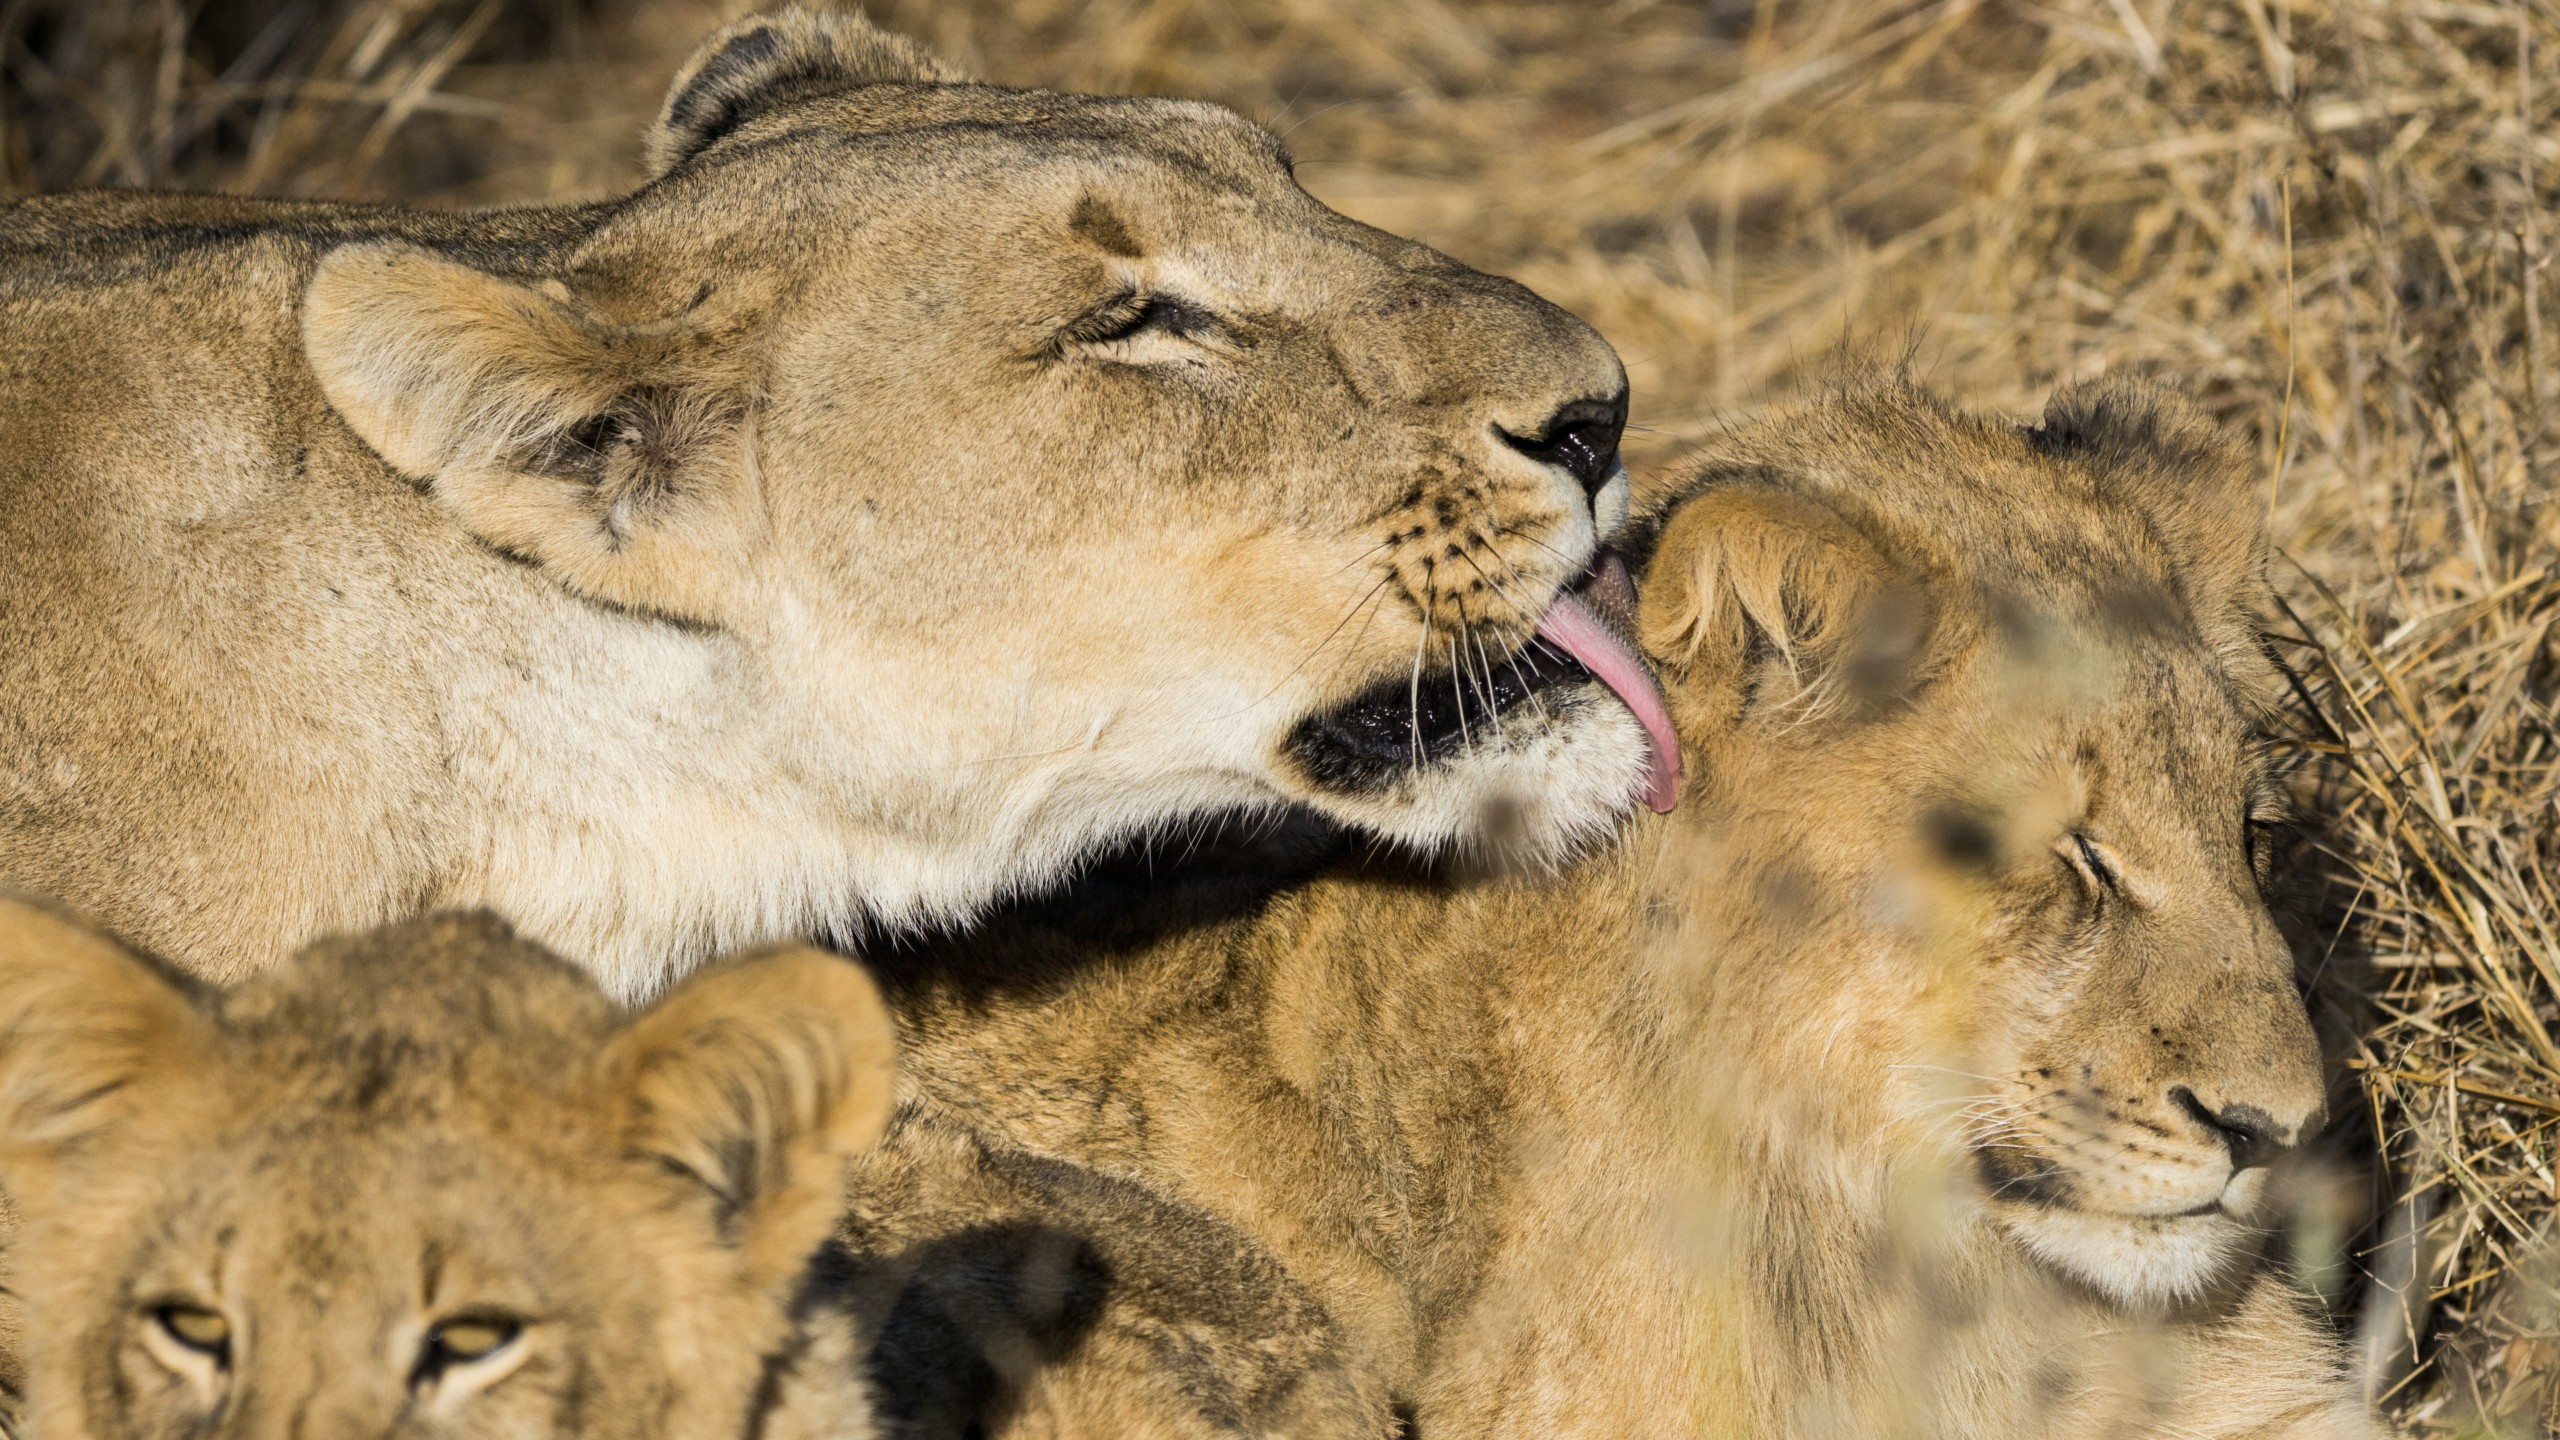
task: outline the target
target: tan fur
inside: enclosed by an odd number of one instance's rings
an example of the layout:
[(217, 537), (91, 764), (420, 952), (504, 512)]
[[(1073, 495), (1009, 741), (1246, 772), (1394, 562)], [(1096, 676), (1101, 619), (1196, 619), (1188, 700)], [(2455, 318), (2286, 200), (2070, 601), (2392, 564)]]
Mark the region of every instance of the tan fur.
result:
[[(58, 1440), (423, 1436), (862, 1440), (870, 1433), (850, 1313), (807, 1285), (808, 1261), (835, 1221), (847, 1161), (879, 1136), (891, 1096), (891, 1034), (875, 988), (854, 965), (802, 947), (705, 968), (641, 1016), (625, 1018), (586, 975), (480, 914), (443, 915), (317, 945), (227, 994), (207, 991), (49, 908), (0, 898), (0, 1180), (25, 1217), (10, 1285), (27, 1310), (28, 1432)], [(437, 1354), (437, 1336), (477, 1323), (515, 1330), (477, 1359)], [(226, 1331), (211, 1347), (184, 1343), (176, 1314)]]
[(857, 19), (791, 10), (713, 36), (670, 90), (645, 188), (595, 205), (454, 215), (202, 196), (99, 194), (37, 198), (0, 210), (0, 412), (0, 881), (59, 896), (201, 976), (236, 980), (311, 937), (442, 906), (490, 906), (634, 998), (715, 952), (797, 934), (953, 917), (1056, 873), (1102, 843), (1209, 812), (1304, 803), (1404, 844), (1555, 855), (1625, 811), (1642, 776), (1642, 736), (1625, 709), (1585, 682), (1349, 775), (1319, 764), (1323, 723), (1364, 697), (1484, 682), (1626, 514), (1626, 483), (1533, 454), (1575, 402), (1599, 402), (1603, 461), (1622, 417), (1623, 370), (1591, 330), (1525, 290), (1329, 212), (1295, 186), (1277, 139), (1216, 106), (975, 86)]
[[(2255, 642), (2262, 542), (2248, 467), (2183, 401), (2131, 384), (2075, 387), (2030, 431), (1955, 414), (1917, 391), (1877, 384), (1737, 434), (1661, 492), (1640, 628), (1668, 683), (1698, 788), (1682, 808), (1552, 881), (1462, 886), (1362, 865), (1265, 897), (1252, 870), (1209, 867), (1180, 892), (1094, 890), (913, 962), (883, 955), (918, 1112), (1141, 1182), (1231, 1221), (1276, 1252), (1432, 1436), (1948, 1436), (2371, 1436), (2335, 1342), (2273, 1263), (2262, 1227), (2283, 1221), (2268, 1163), (2321, 1125), (2322, 1072), (2251, 852), (2271, 784), (2251, 734), (2273, 677)], [(2245, 1151), (2204, 1117), (2261, 1131)]]

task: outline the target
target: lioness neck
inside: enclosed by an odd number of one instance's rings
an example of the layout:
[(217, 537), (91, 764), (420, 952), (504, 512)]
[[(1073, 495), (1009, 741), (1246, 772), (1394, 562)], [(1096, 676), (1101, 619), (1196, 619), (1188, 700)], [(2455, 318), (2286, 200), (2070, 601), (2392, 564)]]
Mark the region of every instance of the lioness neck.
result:
[(526, 575), (527, 591), (496, 602), (495, 639), (479, 663), (437, 666), (433, 725), (451, 792), (435, 847), (433, 905), (488, 906), (590, 968), (621, 999), (638, 999), (712, 955), (778, 939), (961, 915), (1010, 876), (1062, 869), (1093, 841), (1090, 824), (1060, 823), (1102, 811), (1101, 805), (1046, 803), (1110, 765), (1108, 753), (990, 755), (952, 761), (947, 736), (846, 754), (831, 725), (806, 726), (791, 677), (768, 659), (773, 648), (730, 634), (600, 609)]

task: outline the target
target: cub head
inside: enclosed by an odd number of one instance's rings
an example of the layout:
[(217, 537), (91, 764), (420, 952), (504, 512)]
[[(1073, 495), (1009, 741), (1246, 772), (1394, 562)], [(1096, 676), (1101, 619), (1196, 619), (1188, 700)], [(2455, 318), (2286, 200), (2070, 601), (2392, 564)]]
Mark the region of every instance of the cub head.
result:
[(2040, 424), (2023, 431), (1953, 414), (1914, 390), (1878, 385), (1742, 436), (1680, 483), (1649, 572), (1643, 624), (1698, 770), (1703, 803), (1688, 822), (1719, 861), (1706, 891), (1733, 932), (1714, 943), (1752, 959), (1720, 978), (1754, 1028), (1748, 1062), (1851, 1142), (1884, 1134), (1899, 1157), (1955, 1167), (1996, 1229), (2060, 1271), (2121, 1300), (2163, 1301), (2200, 1292), (2252, 1252), (2268, 1218), (2268, 1168), (2323, 1124), (2323, 1075), (2288, 953), (2261, 896), (2279, 798), (2256, 735), (2276, 675), (2259, 644), (2264, 539), (2246, 460), (2180, 398), (2110, 381), (2062, 391)]
[[(735, 1436), (752, 1432), (769, 1367), (790, 1352), (790, 1306), (840, 1204), (845, 1163), (881, 1130), (890, 1102), (890, 1027), (869, 980), (847, 962), (800, 948), (708, 967), (640, 1015), (620, 1013), (581, 971), (521, 941), (485, 914), (450, 914), (318, 945), (227, 995), (199, 988), (51, 909), (0, 899), (0, 1181), (25, 1220), (10, 1256), (29, 1316), (28, 1397), (35, 1432), (71, 1440), (196, 1436)], [(861, 1396), (848, 1393), (847, 1434), (862, 1435)]]
[(461, 527), (588, 602), (665, 620), (735, 648), (738, 691), (776, 731), (765, 753), (830, 793), (871, 836), (863, 900), (881, 915), (960, 911), (1122, 835), (1209, 810), (1304, 804), (1417, 848), (1480, 840), (1541, 856), (1614, 821), (1644, 792), (1667, 805), (1670, 787), (1631, 708), (1657, 716), (1649, 676), (1575, 598), (1626, 513), (1624, 370), (1594, 331), (1525, 289), (1330, 212), (1298, 187), (1277, 137), (1215, 105), (1075, 96), (976, 85), (858, 19), (795, 10), (749, 20), (709, 41), (677, 80), (648, 143), (656, 178), (593, 212), (592, 230), (563, 253), (358, 242), (325, 257), (305, 296), (305, 350), (327, 401), (387, 463), (422, 484)]

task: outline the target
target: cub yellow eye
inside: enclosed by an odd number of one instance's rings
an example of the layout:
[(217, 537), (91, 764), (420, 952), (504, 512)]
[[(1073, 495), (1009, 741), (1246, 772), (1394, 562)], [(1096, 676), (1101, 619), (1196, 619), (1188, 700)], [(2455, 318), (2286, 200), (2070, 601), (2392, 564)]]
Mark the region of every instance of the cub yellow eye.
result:
[(468, 1318), (444, 1322), (434, 1327), (428, 1336), (428, 1344), (436, 1359), (450, 1363), (466, 1363), (484, 1358), (503, 1348), (517, 1337), (521, 1330), (519, 1322), (501, 1318)]
[(170, 1337), (186, 1347), (219, 1357), (228, 1349), (229, 1325), (224, 1316), (211, 1310), (183, 1305), (164, 1305), (155, 1312), (156, 1322)]

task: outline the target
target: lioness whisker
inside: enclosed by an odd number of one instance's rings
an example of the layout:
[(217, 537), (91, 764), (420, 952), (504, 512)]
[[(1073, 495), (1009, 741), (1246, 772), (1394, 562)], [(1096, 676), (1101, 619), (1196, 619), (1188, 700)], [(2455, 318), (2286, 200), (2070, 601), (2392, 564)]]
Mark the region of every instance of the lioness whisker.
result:
[[(1528, 605), (1521, 605), (1521, 599), (1513, 589), (1485, 571), (1485, 567), (1475, 563), (1475, 554), (1467, 548), (1459, 548), (1457, 558), (1467, 562), (1467, 569), (1471, 569), (1488, 587), (1492, 587), (1492, 594), (1523, 615), (1528, 615)], [(1518, 671), (1518, 661), (1513, 661), (1513, 676), (1531, 696), (1531, 700), (1536, 700), (1536, 689), (1528, 686), (1528, 679)], [(1489, 655), (1485, 661), (1485, 684), (1492, 684), (1492, 660)], [(1543, 721), (1546, 716), (1546, 702), (1539, 700), (1539, 716)], [(1477, 635), (1477, 651), (1482, 652), (1482, 648), (1485, 644), (1481, 635)], [(1495, 555), (1495, 559), (1500, 559), (1500, 551), (1492, 551)], [(1514, 657), (1519, 651), (1513, 651)]]
[(1386, 607), (1377, 603), (1393, 575), (1382, 577), (1360, 604), (1367, 612), (1358, 631), (1353, 636), (1344, 653), (1328, 674), (1325, 688), (1329, 690), (1339, 679), (1343, 668), (1356, 657), (1377, 614)]
[(1467, 707), (1463, 681), (1463, 655), (1458, 645), (1468, 629), (1463, 596), (1453, 601), (1458, 609), (1457, 624), (1448, 631), (1450, 678), (1462, 747), (1471, 747), (1472, 739), (1467, 718)]
[[(1358, 600), (1353, 603), (1325, 636), (1265, 693), (1249, 704), (1207, 723), (1218, 723), (1247, 712), (1267, 702), (1322, 652), (1360, 612), (1381, 594), (1393, 576), (1383, 576)], [(1359, 637), (1355, 637), (1351, 649), (1356, 653)], [(1334, 675), (1338, 676), (1340, 665), (1338, 661)], [(1328, 676), (1328, 687), (1334, 676)], [(1360, 635), (1365, 636), (1366, 624)]]
[(1542, 539), (1515, 526), (1493, 526), (1495, 534), (1510, 535), (1523, 539), (1554, 556), (1577, 573), (1584, 562), (1579, 562), (1557, 550)]
[(1973, 1072), (1942, 1064), (1921, 1062), (1895, 1063), (1885, 1068), (1894, 1071), (1923, 1071), (1979, 1081), (1992, 1085), (2003, 1085), (2011, 1083), (2003, 1078)]
[(1352, 557), (1329, 574), (1337, 575), (1393, 546), (1397, 542), (1392, 537), (1381, 540), (1356, 556)]
[[(1551, 725), (1554, 719), (1545, 709), (1542, 698), (1519, 667), (1518, 658), (1519, 650), (1515, 650), (1505, 657), (1516, 679), (1529, 692), (1532, 703), (1537, 708), (1541, 725)], [(1528, 613), (1528, 609), (1504, 582), (1487, 573), (1465, 551), (1461, 554), (1516, 610)], [(1488, 547), (1488, 551), (1510, 574), (1514, 580), (1521, 580), (1516, 567), (1496, 549)]]
[(1422, 666), (1433, 623), (1432, 597), (1426, 588), (1422, 624), (1417, 636), (1417, 644), (1409, 675), (1408, 692), (1408, 707), (1410, 742), (1410, 762), (1417, 771), (1423, 764), (1423, 744), (1420, 726), (1420, 687)]
[(1491, 690), (1493, 682), (1491, 659), (1484, 646), (1481, 632), (1469, 636), (1477, 656), (1477, 672), (1480, 677), (1479, 698), (1492, 716), (1498, 742), (1506, 738), (1501, 710), (1492, 703)]

